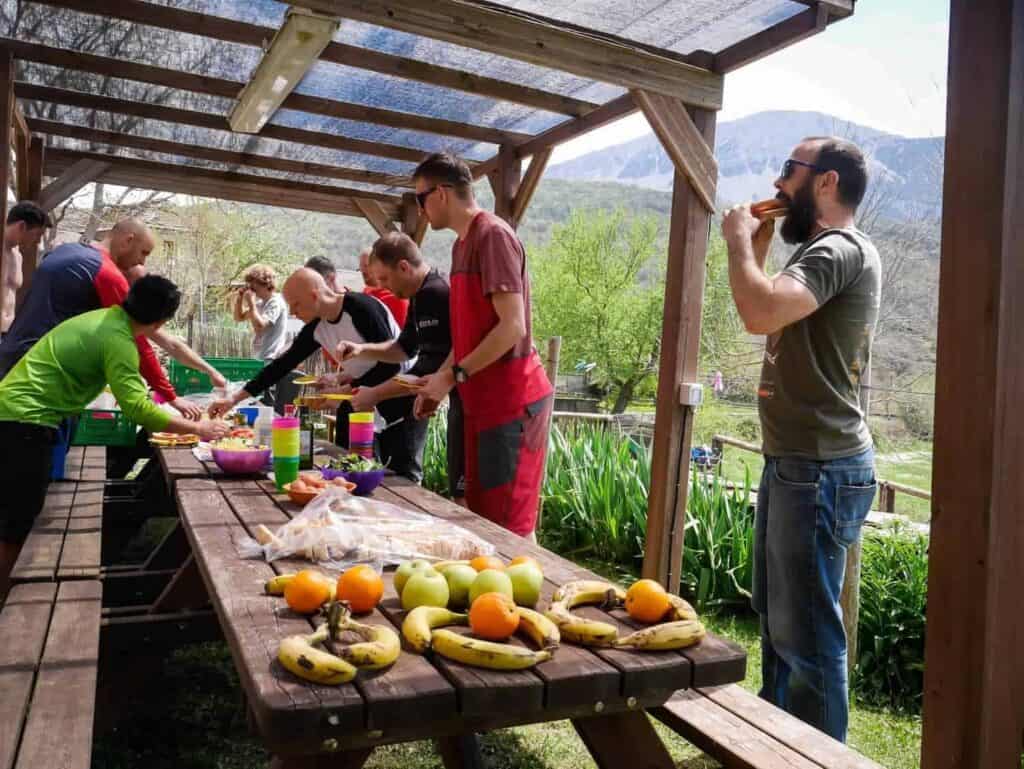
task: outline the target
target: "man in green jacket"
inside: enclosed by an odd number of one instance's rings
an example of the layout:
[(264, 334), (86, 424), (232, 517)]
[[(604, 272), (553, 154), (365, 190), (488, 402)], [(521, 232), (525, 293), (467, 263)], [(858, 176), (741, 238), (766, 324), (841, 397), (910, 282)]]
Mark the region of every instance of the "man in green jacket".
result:
[(80, 413), (108, 384), (127, 418), (153, 432), (195, 433), (208, 441), (224, 436), (229, 428), (225, 422), (210, 420), (194, 422), (163, 411), (151, 401), (139, 373), (139, 356), (136, 337), (156, 333), (177, 311), (181, 294), (173, 283), (162, 277), (151, 275), (137, 280), (121, 305), (87, 312), (66, 320), (44, 335), (0, 381), (0, 446), (6, 459), (0, 465), (0, 597), (6, 596), (8, 578), (23, 543), (43, 505), (52, 467), (52, 453), (60, 420)]

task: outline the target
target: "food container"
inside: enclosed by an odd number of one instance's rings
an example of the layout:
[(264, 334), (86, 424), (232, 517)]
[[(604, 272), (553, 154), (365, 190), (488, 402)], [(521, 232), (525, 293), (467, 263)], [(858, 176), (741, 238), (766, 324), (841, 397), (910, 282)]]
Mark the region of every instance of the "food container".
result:
[(254, 474), (264, 472), (270, 463), (271, 455), (270, 449), (230, 450), (211, 447), (211, 452), (215, 463), (225, 474)]

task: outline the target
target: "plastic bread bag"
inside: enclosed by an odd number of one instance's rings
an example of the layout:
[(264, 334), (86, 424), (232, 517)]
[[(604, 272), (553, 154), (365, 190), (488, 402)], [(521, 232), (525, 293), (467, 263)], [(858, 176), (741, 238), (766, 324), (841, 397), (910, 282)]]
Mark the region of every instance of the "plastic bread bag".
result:
[(240, 542), (243, 557), (264, 557), (268, 562), (284, 558), (302, 558), (338, 569), (357, 563), (370, 563), (380, 567), (414, 559), (433, 560), (467, 560), (479, 555), (493, 555), (495, 547), (476, 535), (456, 525), (436, 517), (372, 499), (352, 495), (343, 488), (329, 487), (307, 504), (300, 514), (274, 531), (260, 525), (254, 532), (256, 539)]

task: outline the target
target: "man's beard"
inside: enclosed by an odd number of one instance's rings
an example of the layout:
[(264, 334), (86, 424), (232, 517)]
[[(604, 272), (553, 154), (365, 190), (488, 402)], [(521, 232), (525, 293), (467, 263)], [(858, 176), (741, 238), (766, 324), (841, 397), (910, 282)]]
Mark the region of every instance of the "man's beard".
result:
[(789, 212), (784, 220), (780, 231), (780, 235), (786, 243), (791, 245), (804, 243), (809, 240), (818, 219), (818, 213), (813, 198), (812, 188), (813, 176), (797, 191), (790, 201)]

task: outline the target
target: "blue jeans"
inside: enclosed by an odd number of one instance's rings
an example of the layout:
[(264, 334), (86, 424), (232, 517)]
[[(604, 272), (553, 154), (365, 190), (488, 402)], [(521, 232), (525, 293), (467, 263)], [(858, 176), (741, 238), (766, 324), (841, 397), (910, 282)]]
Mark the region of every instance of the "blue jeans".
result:
[(845, 742), (848, 719), (847, 643), (839, 600), (844, 578), (847, 547), (857, 542), (876, 491), (873, 449), (851, 457), (826, 461), (766, 456), (756, 507), (752, 604), (761, 621), (763, 685), (759, 696), (839, 740)]

